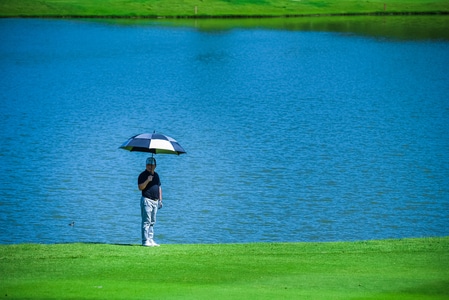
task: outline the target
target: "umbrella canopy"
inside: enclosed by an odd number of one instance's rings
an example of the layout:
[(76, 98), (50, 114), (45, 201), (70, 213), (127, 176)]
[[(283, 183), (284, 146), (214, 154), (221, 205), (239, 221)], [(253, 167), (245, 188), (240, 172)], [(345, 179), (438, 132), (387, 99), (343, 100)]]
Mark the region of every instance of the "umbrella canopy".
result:
[(178, 155), (186, 152), (176, 140), (170, 137), (163, 134), (157, 133), (144, 133), (132, 137), (120, 146), (121, 149), (129, 150), (130, 151), (147, 152), (155, 154), (174, 154)]

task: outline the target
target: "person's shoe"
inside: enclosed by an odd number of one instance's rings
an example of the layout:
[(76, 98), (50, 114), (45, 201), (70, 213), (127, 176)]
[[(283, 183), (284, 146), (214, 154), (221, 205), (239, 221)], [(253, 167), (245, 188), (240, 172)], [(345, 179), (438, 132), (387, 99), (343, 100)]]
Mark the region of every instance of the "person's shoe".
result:
[(150, 242), (153, 247), (158, 247), (161, 245), (157, 244), (154, 240), (151, 240)]
[(145, 241), (142, 245), (142, 246), (149, 247), (153, 247), (153, 245), (152, 241)]

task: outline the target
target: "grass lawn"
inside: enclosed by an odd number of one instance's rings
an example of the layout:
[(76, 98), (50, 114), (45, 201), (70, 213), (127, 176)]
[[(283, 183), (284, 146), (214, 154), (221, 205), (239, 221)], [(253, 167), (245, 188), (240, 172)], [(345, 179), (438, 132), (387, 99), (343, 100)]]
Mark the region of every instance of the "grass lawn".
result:
[(368, 1), (352, 0), (176, 0), (170, 1), (160, 0), (23, 0), (0, 0), (0, 16), (7, 17), (27, 16), (42, 17), (154, 17), (221, 17), (240, 16), (244, 17), (257, 16), (284, 16), (342, 14), (417, 13), (449, 13), (449, 1), (445, 0), (372, 0)]
[(4, 299), (218, 299), (415, 299), (449, 299), (449, 237), (437, 238), (406, 239), (374, 241), (323, 243), (265, 243), (243, 244), (191, 244), (181, 245), (171, 244), (150, 248), (134, 245), (82, 244), (60, 244), (48, 245), (34, 244), (0, 245), (0, 297)]

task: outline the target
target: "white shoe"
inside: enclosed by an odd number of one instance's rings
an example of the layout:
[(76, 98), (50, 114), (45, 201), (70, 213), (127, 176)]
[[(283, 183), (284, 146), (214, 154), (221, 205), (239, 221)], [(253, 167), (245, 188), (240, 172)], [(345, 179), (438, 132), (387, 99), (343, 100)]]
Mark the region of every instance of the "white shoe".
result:
[(159, 247), (161, 245), (158, 244), (153, 240), (150, 241), (151, 245), (151, 246), (155, 247)]
[(147, 247), (152, 247), (153, 245), (154, 244), (150, 241), (147, 241), (141, 245)]

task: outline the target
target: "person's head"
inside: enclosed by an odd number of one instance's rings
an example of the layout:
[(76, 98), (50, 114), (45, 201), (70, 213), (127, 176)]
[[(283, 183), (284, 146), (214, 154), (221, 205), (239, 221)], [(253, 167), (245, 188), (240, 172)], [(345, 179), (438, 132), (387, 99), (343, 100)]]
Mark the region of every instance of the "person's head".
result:
[(154, 170), (156, 167), (156, 162), (155, 158), (151, 157), (148, 157), (146, 160), (146, 169), (149, 171), (154, 171)]

